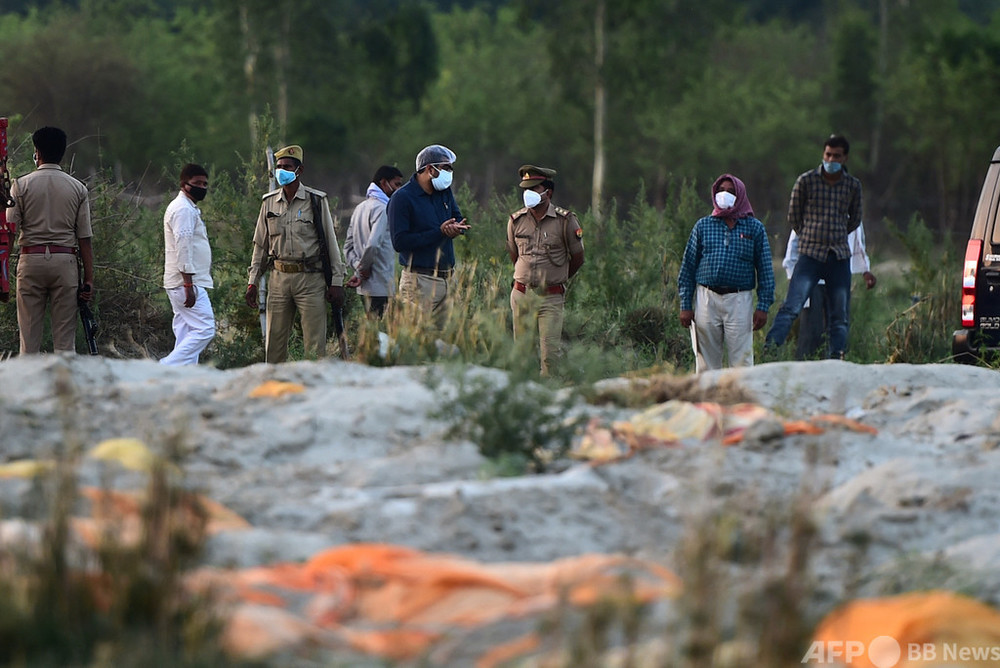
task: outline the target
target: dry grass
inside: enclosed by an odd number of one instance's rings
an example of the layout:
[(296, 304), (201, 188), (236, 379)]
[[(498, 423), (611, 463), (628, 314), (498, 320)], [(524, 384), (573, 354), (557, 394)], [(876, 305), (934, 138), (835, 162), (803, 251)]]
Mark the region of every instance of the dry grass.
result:
[[(41, 472), (35, 481), (44, 510), (37, 535), (27, 530), (18, 544), (0, 544), (0, 660), (7, 665), (38, 666), (113, 665), (119, 667), (158, 665), (185, 666), (216, 666), (233, 665), (217, 648), (218, 625), (209, 603), (186, 596), (179, 582), (184, 571), (196, 562), (205, 537), (206, 514), (194, 494), (181, 488), (174, 466), (167, 463), (182, 449), (180, 436), (165, 438), (163, 453), (149, 472), (145, 497), (138, 509), (140, 531), (133, 541), (124, 539), (120, 523), (111, 522), (98, 536), (97, 548), (91, 548), (71, 529), (81, 504), (76, 472), (84, 449), (74, 429), (80, 408), (67, 370), (56, 382), (55, 395), (59, 401), (63, 440), (55, 455), (56, 465), (50, 472)], [(94, 504), (95, 516), (116, 517), (116, 509)]]

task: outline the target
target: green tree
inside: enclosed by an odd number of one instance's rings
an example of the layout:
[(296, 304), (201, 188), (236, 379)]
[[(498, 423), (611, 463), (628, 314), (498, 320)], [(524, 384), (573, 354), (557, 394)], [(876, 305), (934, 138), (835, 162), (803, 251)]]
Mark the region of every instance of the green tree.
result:
[(732, 172), (745, 181), (758, 216), (772, 210), (782, 215), (771, 230), (785, 232), (783, 217), (789, 191), (796, 175), (818, 162), (820, 140), (828, 135), (819, 55), (813, 47), (814, 37), (806, 27), (792, 28), (780, 23), (721, 29), (715, 42), (726, 47), (717, 49), (692, 86), (665, 110), (649, 109), (637, 117), (638, 127), (647, 143), (657, 147), (660, 159), (654, 154), (644, 155), (644, 171), (656, 176), (659, 188), (681, 179), (696, 180), (707, 206), (709, 184), (722, 172)]
[(952, 3), (946, 14), (939, 5), (932, 21), (913, 22), (915, 18), (908, 15), (910, 32), (895, 72), (887, 87), (887, 114), (896, 131), (893, 138), (895, 154), (901, 159), (890, 194), (908, 196), (912, 204), (926, 209), (933, 228), (942, 229), (965, 228), (972, 215), (988, 159), (998, 143), (996, 129), (1000, 124), (1000, 43), (995, 26), (978, 25), (965, 18)]
[(851, 143), (851, 167), (857, 169), (863, 162), (868, 162), (872, 151), (877, 120), (878, 97), (880, 93), (877, 82), (878, 69), (878, 36), (872, 17), (865, 12), (848, 8), (838, 13), (832, 42), (833, 76), (830, 115), (830, 126), (832, 131), (849, 136)]
[(46, 125), (54, 125), (65, 129), (71, 143), (66, 159), (88, 167), (97, 164), (103, 151), (115, 149), (115, 129), (128, 122), (130, 105), (139, 89), (139, 73), (121, 41), (81, 29), (77, 15), (59, 8), (46, 18), (34, 12), (25, 17), (5, 15), (0, 30), (0, 87), (9, 109), (23, 116), (22, 125), (11, 128), (12, 136)]
[(551, 165), (562, 171), (573, 159), (559, 140), (565, 132), (565, 126), (580, 119), (560, 108), (557, 83), (544, 52), (537, 53), (543, 34), (542, 26), (519, 24), (517, 15), (509, 9), (501, 9), (494, 17), (480, 9), (457, 10), (438, 16), (435, 25), (437, 41), (448, 44), (448, 58), (442, 61), (440, 76), (425, 93), (419, 114), (400, 119), (392, 135), (397, 157), (406, 169), (412, 169), (412, 158), (424, 146), (435, 141), (449, 145), (459, 154), (459, 179), (468, 179), (475, 195), (484, 199), (493, 191), (513, 189), (518, 166), (527, 162)]

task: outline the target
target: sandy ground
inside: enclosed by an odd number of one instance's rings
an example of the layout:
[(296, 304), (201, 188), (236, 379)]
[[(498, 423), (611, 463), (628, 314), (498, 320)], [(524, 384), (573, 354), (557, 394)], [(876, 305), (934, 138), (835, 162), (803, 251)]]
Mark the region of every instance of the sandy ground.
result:
[[(69, 443), (89, 447), (107, 438), (136, 437), (156, 448), (182, 443), (187, 483), (242, 515), (254, 528), (215, 535), (207, 546), (206, 564), (244, 566), (303, 559), (326, 547), (357, 541), (388, 542), (490, 562), (548, 560), (590, 552), (628, 554), (679, 568), (678, 547), (722, 521), (733, 541), (752, 547), (762, 534), (786, 532), (798, 507), (819, 527), (810, 560), (814, 592), (810, 603), (818, 614), (848, 596), (938, 587), (969, 592), (987, 603), (1000, 604), (1000, 373), (959, 365), (859, 365), (836, 361), (764, 364), (750, 369), (706, 373), (697, 381), (705, 388), (734, 384), (786, 421), (829, 413), (846, 416), (877, 430), (876, 434), (832, 428), (819, 435), (778, 436), (752, 432), (737, 446), (687, 439), (676, 445), (650, 448), (614, 463), (564, 461), (553, 474), (484, 479), (484, 461), (472, 443), (444, 438), (446, 425), (428, 416), (442, 399), (422, 382), (423, 368), (372, 368), (337, 360), (254, 367), (224, 372), (208, 368), (168, 369), (151, 362), (45, 356), (7, 360), (0, 365), (0, 382), (7, 390), (0, 401), (0, 462), (48, 457)], [(31, 485), (26, 480), (0, 480), (0, 500), (5, 516), (31, 515)], [(302, 384), (305, 391), (277, 398), (251, 398), (250, 391), (269, 379)], [(628, 420), (640, 410), (580, 405), (577, 410), (606, 423)], [(85, 484), (100, 484), (102, 465), (87, 461), (80, 472)], [(732, 561), (736, 573), (760, 571), (759, 558)], [(121, 473), (113, 484), (124, 487), (140, 483), (136, 474)], [(501, 373), (471, 370), (503, 382)]]

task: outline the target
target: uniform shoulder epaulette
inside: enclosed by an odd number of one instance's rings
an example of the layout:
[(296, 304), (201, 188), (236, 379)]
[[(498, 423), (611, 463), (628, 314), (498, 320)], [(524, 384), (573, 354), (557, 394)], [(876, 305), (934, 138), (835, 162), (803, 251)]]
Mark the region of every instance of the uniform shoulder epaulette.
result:
[(270, 197), (274, 196), (281, 192), (282, 188), (281, 189), (280, 187), (266, 193), (262, 196), (262, 199), (266, 199)]
[(557, 215), (565, 217), (574, 216), (575, 214), (571, 211), (562, 207), (556, 206), (555, 208)]
[(327, 193), (323, 191), (307, 186), (303, 186), (304, 190), (308, 193), (315, 194), (322, 198), (327, 197)]
[(512, 213), (511, 216), (512, 219), (516, 218), (526, 213), (528, 213), (529, 209), (529, 208), (525, 206)]

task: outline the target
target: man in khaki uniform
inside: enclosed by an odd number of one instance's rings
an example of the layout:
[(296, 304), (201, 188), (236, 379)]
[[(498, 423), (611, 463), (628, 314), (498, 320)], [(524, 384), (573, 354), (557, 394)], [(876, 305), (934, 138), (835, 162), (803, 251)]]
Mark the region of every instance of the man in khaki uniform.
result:
[[(93, 295), (93, 271), (92, 232), (87, 189), (82, 183), (64, 172), (60, 166), (67, 144), (66, 133), (59, 128), (43, 127), (32, 134), (36, 170), (14, 181), (10, 190), (14, 205), (7, 209), (7, 220), (19, 230), (20, 257), (18, 262), (16, 298), (21, 355), (40, 353), (46, 307), (51, 302), (51, 322), (54, 351), (59, 352), (74, 352), (79, 299), (90, 301)], [(83, 286), (79, 284), (78, 253), (83, 265)]]
[(567, 280), (574, 276), (584, 263), (584, 247), (582, 241), (582, 230), (574, 213), (551, 204), (556, 170), (524, 164), (519, 170), (520, 185), (525, 206), (512, 214), (507, 227), (507, 249), (514, 266), (514, 281), (510, 297), (515, 338), (523, 335), (535, 323), (528, 320), (536, 313), (539, 339), (542, 375), (548, 375), (561, 352), (561, 338)]
[[(335, 233), (327, 197), (324, 192), (302, 185), (299, 180), (303, 167), (303, 151), (299, 145), (290, 145), (275, 152), (275, 177), (280, 187), (264, 195), (253, 238), (254, 246), (245, 298), (249, 307), (258, 308), (258, 281), (265, 271), (273, 269), (266, 298), (267, 324), (265, 338), (265, 362), (280, 363), (287, 360), (289, 339), (296, 309), (300, 314), (306, 356), (320, 358), (326, 355), (327, 325), (326, 301), (341, 309), (344, 301), (343, 283), (344, 267)], [(328, 286), (324, 273), (324, 265), (321, 249), (325, 245), (332, 276)], [(319, 217), (324, 239), (319, 239), (315, 217)]]

